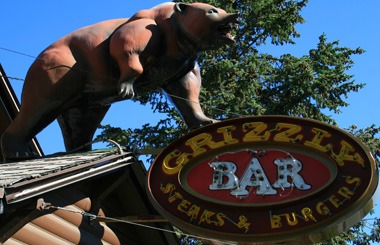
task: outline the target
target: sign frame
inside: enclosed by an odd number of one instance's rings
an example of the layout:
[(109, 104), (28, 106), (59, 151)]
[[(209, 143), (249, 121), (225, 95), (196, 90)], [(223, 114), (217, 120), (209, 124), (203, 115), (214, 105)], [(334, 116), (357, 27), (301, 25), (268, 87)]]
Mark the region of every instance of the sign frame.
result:
[[(179, 228), (198, 236), (202, 236), (220, 240), (253, 243), (300, 242), (316, 242), (328, 239), (358, 223), (374, 206), (376, 198), (375, 192), (379, 183), (378, 166), (373, 156), (366, 146), (350, 134), (332, 125), (314, 120), (285, 116), (254, 116), (227, 120), (197, 129), (180, 138), (168, 146), (159, 154), (150, 168), (147, 178), (147, 191), (150, 200), (159, 213)], [(309, 194), (276, 202), (235, 204), (235, 201), (225, 201), (203, 195), (198, 195), (187, 179), (190, 173), (204, 162), (212, 163), (210, 159), (232, 153), (238, 156), (246, 149), (257, 151), (282, 151), (290, 154), (313, 158), (326, 165), (331, 174), (326, 183)], [(201, 182), (207, 179), (210, 184), (210, 176), (204, 178), (196, 173), (197, 182)], [(259, 186), (252, 181), (251, 185), (258, 190)], [(264, 169), (268, 164), (262, 164)]]

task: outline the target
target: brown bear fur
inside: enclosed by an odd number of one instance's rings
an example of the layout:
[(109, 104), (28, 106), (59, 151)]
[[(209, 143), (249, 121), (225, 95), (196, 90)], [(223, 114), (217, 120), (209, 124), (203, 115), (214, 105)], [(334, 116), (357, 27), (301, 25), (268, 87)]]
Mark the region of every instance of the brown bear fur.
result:
[(229, 32), (232, 23), (236, 21), (236, 14), (230, 14), (221, 9), (202, 3), (185, 4), (181, 3), (165, 3), (147, 10), (142, 10), (130, 18), (109, 20), (79, 29), (58, 40), (43, 51), (31, 66), (27, 74), (22, 93), (22, 102), (19, 114), (2, 135), (2, 150), (5, 158), (30, 158), (31, 154), (28, 147), (28, 142), (45, 127), (57, 118), (63, 133), (66, 150), (72, 150), (90, 141), (103, 117), (113, 102), (131, 98), (137, 93), (143, 93), (162, 88), (169, 96), (190, 128), (195, 128), (215, 121), (205, 116), (199, 104), (199, 95), (201, 83), (200, 71), (195, 61), (199, 52), (220, 47), (235, 42)]

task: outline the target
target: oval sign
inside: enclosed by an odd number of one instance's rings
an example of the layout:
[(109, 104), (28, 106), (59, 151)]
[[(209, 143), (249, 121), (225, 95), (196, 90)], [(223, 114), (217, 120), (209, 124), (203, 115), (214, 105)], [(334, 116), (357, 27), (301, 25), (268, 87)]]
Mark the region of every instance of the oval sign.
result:
[(373, 196), (378, 184), (378, 174), (376, 162), (366, 147), (351, 135), (335, 127), (318, 121), (282, 116), (257, 116), (228, 120), (200, 128), (179, 139), (164, 149), (152, 164), (148, 174), (148, 190), (150, 199), (159, 212), (176, 226), (192, 233), (214, 239), (257, 243), (306, 241), (315, 242), (327, 239), (345, 230), (359, 222), (374, 206)]

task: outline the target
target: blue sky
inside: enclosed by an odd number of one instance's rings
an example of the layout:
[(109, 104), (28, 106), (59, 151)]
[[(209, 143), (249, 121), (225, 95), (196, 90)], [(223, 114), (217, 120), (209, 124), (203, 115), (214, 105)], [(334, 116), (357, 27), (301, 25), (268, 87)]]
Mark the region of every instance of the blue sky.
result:
[[(366, 50), (365, 54), (353, 57), (356, 65), (348, 72), (354, 75), (357, 82), (366, 83), (365, 88), (358, 92), (350, 94), (348, 100), (350, 106), (342, 109), (342, 113), (334, 116), (341, 128), (354, 124), (362, 128), (373, 124), (380, 125), (380, 114), (377, 106), (378, 98), (380, 70), (377, 66), (380, 55), (380, 50), (378, 46), (380, 23), (376, 18), (380, 2), (373, 0), (360, 1), (344, 0), (311, 0), (302, 13), (307, 23), (298, 26), (297, 30), (301, 33), (301, 37), (296, 40), (297, 44), (280, 47), (265, 47), (265, 51), (277, 55), (285, 53), (301, 56), (317, 46), (318, 38), (323, 32), (327, 35), (328, 41), (339, 40), (341, 45), (352, 48), (361, 47)], [(29, 56), (36, 56), (51, 43), (75, 29), (104, 20), (130, 16), (138, 10), (152, 7), (162, 2), (157, 0), (141, 1), (75, 1), (70, 0), (61, 2), (41, 1), (3, 1), (0, 25), (1, 34), (0, 47), (26, 54), (24, 55), (0, 49), (0, 62), (3, 66), (8, 76), (23, 78), (34, 59)], [(123, 101), (113, 105), (103, 122), (124, 128), (137, 127), (143, 124), (157, 120), (159, 116), (152, 113), (149, 106), (144, 107), (130, 101)], [(64, 150), (63, 141), (56, 122), (37, 135), (46, 154)], [(23, 82), (16, 80), (10, 80), (17, 94), (20, 95)]]
[[(306, 54), (311, 48), (315, 48), (318, 42), (318, 37), (323, 33), (327, 34), (328, 41), (339, 40), (341, 45), (353, 48), (361, 47), (366, 50), (365, 54), (353, 57), (356, 65), (348, 72), (354, 75), (357, 82), (366, 83), (365, 88), (356, 93), (350, 94), (348, 100), (350, 106), (342, 109), (342, 113), (334, 116), (341, 128), (347, 127), (355, 123), (360, 129), (374, 124), (380, 125), (379, 95), (380, 87), (379, 79), (380, 75), (379, 63), (380, 51), (379, 45), (380, 33), (380, 22), (378, 18), (378, 11), (380, 7), (380, 1), (374, 0), (357, 1), (349, 0), (310, 0), (308, 6), (303, 10), (302, 14), (307, 23), (298, 26), (297, 30), (301, 33), (301, 37), (296, 40), (297, 44), (283, 47), (265, 47), (266, 52), (278, 55), (289, 53), (298, 56)], [(157, 0), (141, 1), (123, 1), (119, 0), (109, 1), (75, 1), (71, 0), (61, 1), (9, 1), (4, 0), (1, 4), (0, 28), (1, 32), (0, 45), (0, 61), (9, 77), (24, 78), (27, 71), (34, 59), (30, 56), (36, 56), (50, 44), (61, 37), (78, 28), (104, 20), (123, 17), (129, 17), (138, 10), (152, 7), (162, 2)], [(130, 101), (123, 101), (113, 105), (103, 122), (117, 127), (128, 128), (138, 127), (143, 124), (156, 121), (161, 116), (152, 113), (149, 106), (144, 107)], [(43, 149), (46, 154), (64, 150), (63, 141), (58, 125), (56, 121), (37, 136)], [(23, 82), (18, 80), (10, 80), (17, 94), (20, 97)], [(3, 49), (13, 50), (20, 53), (11, 52)]]

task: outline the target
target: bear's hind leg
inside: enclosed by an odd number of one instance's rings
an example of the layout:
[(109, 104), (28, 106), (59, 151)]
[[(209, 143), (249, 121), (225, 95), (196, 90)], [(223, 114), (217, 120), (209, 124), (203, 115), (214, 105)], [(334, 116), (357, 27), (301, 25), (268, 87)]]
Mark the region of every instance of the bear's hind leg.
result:
[(22, 102), (20, 111), (12, 122), (2, 135), (1, 142), (4, 161), (14, 161), (22, 159), (32, 158), (35, 156), (30, 151), (28, 144), (32, 138), (53, 121), (57, 118), (63, 109), (68, 107), (77, 97), (81, 88), (81, 83), (83, 80), (83, 73), (78, 69), (76, 69), (77, 64), (71, 68), (69, 65), (59, 65), (53, 66), (52, 64), (60, 64), (65, 63), (50, 56), (41, 56), (45, 58), (37, 59), (30, 68), (26, 77), (22, 94)]
[(76, 149), (79, 147), (83, 147), (80, 151), (87, 151), (92, 149), (91, 144), (84, 146), (91, 141), (104, 116), (108, 110), (110, 106), (91, 106), (89, 107), (71, 108), (65, 111), (58, 117), (58, 121), (61, 128), (64, 139), (65, 146), (67, 151), (71, 151)]
[(29, 159), (36, 157), (37, 155), (30, 150), (29, 143), (32, 138), (45, 127), (53, 121), (58, 115), (61, 107), (59, 106), (52, 106), (46, 107), (48, 106), (35, 106), (41, 109), (38, 111), (34, 110), (33, 106), (29, 108), (22, 107), (19, 113), (15, 119), (5, 131), (2, 135), (1, 140), (1, 145), (3, 157), (3, 161), (13, 161)]

